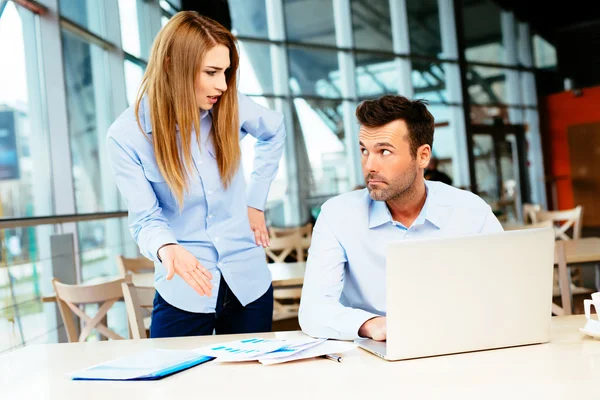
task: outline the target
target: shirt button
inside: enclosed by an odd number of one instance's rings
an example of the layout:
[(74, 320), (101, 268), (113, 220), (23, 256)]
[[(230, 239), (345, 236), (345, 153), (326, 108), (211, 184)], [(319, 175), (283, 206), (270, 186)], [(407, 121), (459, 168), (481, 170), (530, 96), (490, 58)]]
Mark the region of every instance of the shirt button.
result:
[(222, 263), (220, 262), (218, 262), (217, 265), (217, 267), (221, 268), (222, 267)]
[(203, 164), (203, 160), (201, 160), (197, 163), (201, 165)]
[(215, 237), (215, 242), (218, 242), (219, 241), (219, 237)]
[(214, 218), (214, 214), (209, 214), (208, 217), (208, 219), (210, 219)]
[(208, 190), (207, 193), (208, 195), (212, 195), (213, 193), (213, 191), (212, 190)]

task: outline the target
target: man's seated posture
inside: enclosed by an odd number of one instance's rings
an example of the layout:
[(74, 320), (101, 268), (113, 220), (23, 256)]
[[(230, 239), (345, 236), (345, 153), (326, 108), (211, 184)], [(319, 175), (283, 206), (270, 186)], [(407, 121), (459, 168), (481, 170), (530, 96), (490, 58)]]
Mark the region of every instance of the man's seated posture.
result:
[(362, 165), (366, 188), (337, 196), (324, 204), (314, 228), (304, 281), (299, 317), (300, 324), (304, 332), (315, 337), (343, 339), (371, 338), (377, 340), (386, 340), (386, 248), (388, 242), (393, 241), (499, 232), (503, 230), (488, 204), (471, 192), (460, 190), (440, 182), (424, 181), (424, 170), (428, 165), (431, 155), (435, 120), (422, 101), (412, 101), (404, 97), (387, 95), (377, 100), (364, 101), (355, 111), (360, 125), (359, 137)]

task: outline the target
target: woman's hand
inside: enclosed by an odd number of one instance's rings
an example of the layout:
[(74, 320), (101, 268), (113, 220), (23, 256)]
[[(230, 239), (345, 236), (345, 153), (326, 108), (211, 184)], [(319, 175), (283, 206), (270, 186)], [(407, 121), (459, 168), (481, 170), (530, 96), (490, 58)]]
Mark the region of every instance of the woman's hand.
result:
[(265, 221), (264, 212), (254, 208), (248, 206), (248, 214), (251, 230), (254, 232), (256, 244), (261, 246), (266, 247), (270, 245), (269, 236), (267, 230)]
[(212, 284), (211, 282), (212, 276), (208, 270), (200, 264), (196, 258), (181, 245), (174, 244), (161, 247), (158, 252), (158, 255), (162, 261), (162, 263), (167, 269), (168, 273), (166, 279), (171, 280), (176, 273), (201, 296), (211, 296)]

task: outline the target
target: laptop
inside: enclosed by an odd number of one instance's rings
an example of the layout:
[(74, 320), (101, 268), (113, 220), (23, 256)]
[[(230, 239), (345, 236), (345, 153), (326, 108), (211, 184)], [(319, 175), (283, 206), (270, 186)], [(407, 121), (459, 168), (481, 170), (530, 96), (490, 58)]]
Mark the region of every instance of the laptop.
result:
[(407, 241), (395, 241), (388, 244), (386, 263), (387, 273), (387, 341), (379, 342), (369, 339), (356, 340), (359, 346), (387, 360), (400, 360), (544, 343), (549, 342), (551, 314), (554, 258), (554, 233), (552, 228), (510, 230), (500, 233), (448, 238), (437, 238)]

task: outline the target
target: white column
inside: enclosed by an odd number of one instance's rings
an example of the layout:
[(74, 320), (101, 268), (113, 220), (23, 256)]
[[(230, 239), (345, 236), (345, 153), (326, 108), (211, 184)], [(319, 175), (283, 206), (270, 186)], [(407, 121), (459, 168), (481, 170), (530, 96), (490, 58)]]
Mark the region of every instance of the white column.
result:
[[(345, 136), (345, 143), (348, 165), (349, 188), (353, 188), (357, 185), (364, 184), (364, 178), (362, 172), (358, 142), (358, 127), (355, 116), (357, 92), (355, 74), (355, 64), (353, 54), (348, 51), (338, 51), (338, 60), (340, 71), (340, 82), (342, 94), (345, 99), (342, 105)], [(351, 10), (349, 0), (333, 0), (334, 16), (337, 46), (343, 49), (351, 49), (353, 45)]]
[[(406, 0), (389, 0), (393, 46), (393, 50), (395, 54), (401, 54), (406, 55), (410, 54), (410, 42)], [(396, 57), (395, 61), (398, 72), (398, 94), (406, 97), (410, 99), (414, 98), (414, 92), (411, 78), (412, 66), (410, 58)]]
[[(39, 68), (41, 76), (41, 102), (46, 112), (44, 118), (49, 133), (47, 150), (50, 154), (51, 174), (51, 184), (53, 208), (50, 214), (58, 215), (75, 213), (75, 202), (72, 169), (72, 162), (67, 110), (61, 32), (58, 14), (58, 0), (40, 0), (50, 11), (39, 19), (38, 43), (39, 53)], [(64, 223), (59, 228), (59, 233), (73, 235), (76, 282), (81, 280), (81, 274), (77, 228), (76, 223)], [(50, 258), (48, 262), (48, 271), (52, 271), (52, 266), (50, 239), (51, 229), (37, 228), (38, 235), (48, 233), (45, 237), (38, 236), (40, 249), (40, 256), (45, 255)], [(51, 328), (59, 326), (61, 320), (55, 306), (45, 304), (44, 309), (46, 317), (47, 326)], [(42, 292), (47, 293), (53, 293), (51, 277), (44, 275), (42, 281)], [(49, 340), (66, 339), (64, 329), (49, 334)]]
[[(279, 98), (275, 100), (276, 109), (283, 114), (287, 135), (285, 143), (285, 153), (287, 180), (287, 188), (284, 203), (284, 221), (287, 226), (299, 226), (308, 216), (308, 211), (301, 207), (300, 191), (298, 175), (298, 164), (296, 154), (296, 149), (294, 137), (303, 133), (294, 131), (292, 104), (284, 99)], [(289, 80), (288, 57), (285, 47), (277, 44), (270, 44), (270, 51), (274, 90), (278, 94), (289, 97)], [(285, 31), (283, 5), (282, 0), (266, 0), (269, 40), (284, 41), (286, 36)]]
[[(28, 116), (31, 132), (30, 148), (33, 165), (32, 173), (33, 203), (35, 215), (50, 215), (54, 214), (52, 196), (52, 181), (48, 179), (50, 175), (51, 163), (49, 150), (50, 142), (50, 136), (47, 127), (47, 115), (43, 97), (43, 84), (41, 80), (40, 62), (38, 49), (41, 44), (38, 40), (36, 25), (37, 16), (28, 11), (19, 12), (22, 21), (25, 52), (26, 77), (28, 93)], [(51, 284), (52, 276), (51, 253), (49, 237), (54, 233), (54, 226), (44, 225), (34, 228), (36, 239), (38, 260), (36, 264), (40, 279), (42, 294), (46, 295), (54, 291)], [(54, 306), (50, 304), (44, 304), (44, 311), (46, 326), (50, 329), (59, 325), (59, 319)], [(53, 331), (48, 334), (48, 342), (58, 342), (58, 331)]]
[[(47, 110), (47, 123), (50, 134), (49, 139), (49, 147), (51, 156), (52, 174), (52, 189), (54, 204), (54, 213), (58, 215), (76, 213), (73, 181), (72, 176), (72, 164), (65, 84), (61, 31), (59, 21), (58, 0), (41, 0), (40, 3), (46, 6), (49, 10), (47, 14), (39, 19), (39, 45), (41, 57), (40, 63), (43, 77), (42, 98)], [(76, 257), (77, 280), (80, 281), (80, 261), (79, 257), (77, 228), (75, 223), (64, 223), (62, 227), (62, 233), (72, 233), (74, 237)]]
[[(124, 67), (124, 53), (122, 49), (122, 42), (118, 0), (105, 0), (103, 3), (105, 8), (107, 32), (110, 32), (110, 39), (118, 48), (112, 51), (102, 51), (102, 57), (97, 60), (102, 63), (103, 68), (99, 69), (93, 68), (93, 75), (96, 99), (98, 138), (97, 144), (98, 148), (101, 183), (103, 211), (115, 211), (123, 209), (124, 202), (120, 197), (117, 187), (110, 169), (106, 145), (106, 134), (111, 124), (127, 107), (126, 89)], [(110, 219), (105, 221), (105, 241), (106, 253), (111, 266), (116, 256), (125, 253), (129, 243), (133, 241), (125, 221), (117, 219)], [(139, 15), (144, 4), (137, 3)]]
[[(455, 136), (454, 144), (453, 175), (455, 185), (461, 187), (470, 187), (469, 162), (466, 129), (463, 110), (463, 97), (461, 87), (460, 70), (458, 64), (454, 63), (443, 63), (445, 74), (446, 88), (449, 102), (455, 105), (451, 105), (451, 118), (450, 125)], [(441, 36), (442, 42), (443, 58), (456, 60), (458, 57), (458, 47), (456, 33), (456, 22), (454, 16), (454, 4), (453, 0), (438, 0)]]
[[(525, 110), (526, 136), (529, 146), (527, 154), (529, 163), (529, 175), (531, 187), (532, 202), (540, 204), (545, 209), (547, 209), (547, 202), (544, 179), (545, 175), (543, 161), (543, 153), (540, 134), (539, 117), (537, 109), (538, 104), (537, 99), (535, 80), (533, 72), (528, 71), (524, 71), (520, 73), (521, 79), (521, 83), (523, 104), (526, 106)], [(518, 48), (518, 54), (521, 64), (526, 67), (533, 67), (533, 55), (531, 43), (531, 36), (528, 23), (519, 23)]]

